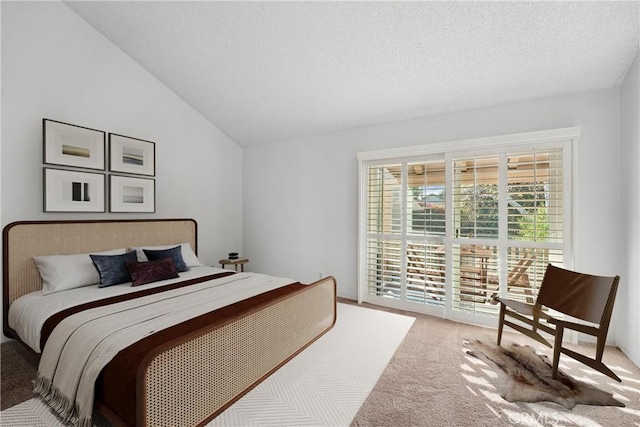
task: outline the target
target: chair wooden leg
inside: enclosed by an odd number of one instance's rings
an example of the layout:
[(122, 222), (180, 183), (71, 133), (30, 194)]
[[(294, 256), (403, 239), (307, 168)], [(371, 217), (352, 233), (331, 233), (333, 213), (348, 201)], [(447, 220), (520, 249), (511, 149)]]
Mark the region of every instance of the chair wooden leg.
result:
[(505, 305), (502, 303), (500, 303), (499, 322), (498, 328), (497, 345), (500, 346), (504, 323), (505, 313)]
[(596, 350), (596, 354), (595, 358), (598, 362), (602, 362), (602, 359), (605, 347), (606, 335), (606, 331), (605, 334), (599, 334), (597, 337)]
[(552, 378), (557, 380), (557, 373), (559, 364), (559, 360), (561, 351), (563, 336), (564, 327), (557, 324), (556, 328), (554, 346), (554, 350), (552, 370)]
[(603, 363), (601, 361), (593, 359), (582, 354), (578, 353), (566, 348), (564, 348), (562, 352), (566, 355), (573, 358), (578, 361), (602, 373), (619, 382), (622, 380), (610, 369)]

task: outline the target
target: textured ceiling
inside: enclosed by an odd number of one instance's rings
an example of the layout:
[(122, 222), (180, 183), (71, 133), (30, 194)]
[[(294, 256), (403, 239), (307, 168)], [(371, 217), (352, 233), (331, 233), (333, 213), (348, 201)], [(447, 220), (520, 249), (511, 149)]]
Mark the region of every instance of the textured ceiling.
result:
[(98, 2), (65, 2), (68, 6), (243, 147), (422, 116), (502, 104), (555, 95), (608, 88), (619, 85), (639, 50), (639, 1), (627, 2), (158, 2), (102, 1)]

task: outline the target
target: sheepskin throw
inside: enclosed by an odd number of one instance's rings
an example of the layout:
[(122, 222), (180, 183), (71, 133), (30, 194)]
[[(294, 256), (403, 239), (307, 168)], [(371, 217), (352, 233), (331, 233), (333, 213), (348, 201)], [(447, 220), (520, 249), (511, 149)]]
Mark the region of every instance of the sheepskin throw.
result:
[(625, 406), (623, 403), (613, 398), (612, 394), (580, 381), (576, 380), (558, 370), (557, 380), (552, 378), (552, 364), (546, 355), (537, 354), (533, 347), (514, 343), (507, 347), (502, 347), (477, 340), (469, 340), (464, 342), (466, 353), (481, 360), (494, 369), (497, 374), (499, 395), (509, 402), (527, 402), (550, 401), (571, 409), (577, 404), (604, 406)]

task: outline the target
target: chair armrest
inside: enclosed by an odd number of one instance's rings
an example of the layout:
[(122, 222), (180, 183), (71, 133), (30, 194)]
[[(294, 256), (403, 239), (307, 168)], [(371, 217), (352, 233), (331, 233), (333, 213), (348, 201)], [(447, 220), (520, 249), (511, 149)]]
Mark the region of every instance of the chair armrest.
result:
[(595, 336), (598, 336), (600, 332), (599, 328), (592, 326), (580, 323), (565, 320), (554, 317), (549, 316), (547, 319), (548, 322), (561, 327), (568, 329), (570, 329), (587, 334)]
[(542, 312), (539, 305), (525, 303), (505, 298), (495, 297), (494, 300), (519, 313), (524, 315), (533, 316), (544, 319), (548, 319), (549, 317), (546, 313)]

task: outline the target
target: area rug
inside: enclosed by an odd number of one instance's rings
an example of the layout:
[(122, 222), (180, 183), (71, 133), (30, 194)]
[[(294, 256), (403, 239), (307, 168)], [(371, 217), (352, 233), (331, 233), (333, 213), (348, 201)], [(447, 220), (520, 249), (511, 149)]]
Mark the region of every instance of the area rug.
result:
[[(348, 426), (374, 386), (412, 325), (415, 319), (411, 317), (339, 303), (336, 326), (208, 424), (213, 426)], [(59, 427), (64, 425), (38, 400), (34, 398), (1, 412), (0, 417), (0, 426), (12, 427), (25, 426)], [(97, 419), (95, 425), (101, 427), (110, 426), (105, 420)]]
[(578, 404), (602, 406), (614, 406), (625, 407), (623, 403), (615, 399), (612, 394), (580, 381), (574, 379), (558, 370), (557, 380), (552, 378), (552, 364), (546, 355), (537, 354), (533, 347), (513, 343), (506, 348), (476, 340), (467, 340), (463, 343), (468, 354), (481, 360), (494, 369), (497, 375), (497, 386), (500, 396), (510, 402), (535, 402), (548, 401), (557, 403), (568, 409), (572, 409)]

